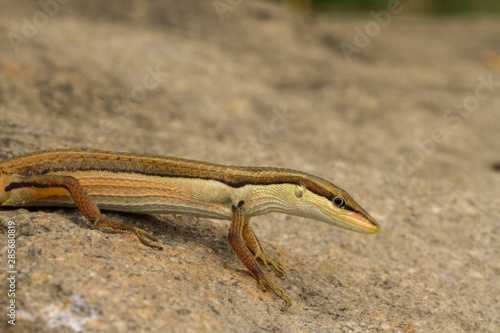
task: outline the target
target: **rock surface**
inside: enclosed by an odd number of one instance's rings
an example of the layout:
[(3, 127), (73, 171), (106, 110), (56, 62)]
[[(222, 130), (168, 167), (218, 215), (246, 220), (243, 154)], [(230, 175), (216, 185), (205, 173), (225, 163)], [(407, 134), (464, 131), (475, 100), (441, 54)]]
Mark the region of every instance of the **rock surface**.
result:
[[(170, 155), (230, 164), (288, 167), (303, 170), (330, 180), (345, 189), (379, 221), (381, 230), (371, 237), (300, 218), (274, 214), (253, 219), (253, 226), (268, 252), (282, 263), (289, 276), (285, 282), (271, 276), (295, 302), (289, 312), (280, 312), (281, 302), (268, 292), (264, 294), (233, 253), (226, 239), (229, 222), (170, 215), (140, 215), (105, 212), (108, 216), (149, 231), (159, 238), (165, 249), (157, 252), (140, 244), (135, 237), (125, 234), (107, 234), (85, 228), (85, 219), (77, 209), (1, 209), (0, 214), (0, 254), (3, 269), (0, 273), (0, 305), (5, 313), (7, 289), (7, 221), (16, 223), (16, 327), (12, 327), (3, 314), (0, 328), (22, 332), (206, 332), (355, 332), (378, 331), (409, 332), (492, 332), (500, 330), (500, 171), (500, 40), (498, 20), (483, 18), (414, 18), (400, 12), (388, 25), (365, 36), (356, 35), (375, 22), (373, 17), (305, 17), (270, 2), (95, 1), (25, 3), (1, 1), (0, 46), (0, 160), (46, 148), (78, 147)], [(233, 3), (221, 17), (212, 3)], [(354, 50), (347, 58), (339, 45)]]

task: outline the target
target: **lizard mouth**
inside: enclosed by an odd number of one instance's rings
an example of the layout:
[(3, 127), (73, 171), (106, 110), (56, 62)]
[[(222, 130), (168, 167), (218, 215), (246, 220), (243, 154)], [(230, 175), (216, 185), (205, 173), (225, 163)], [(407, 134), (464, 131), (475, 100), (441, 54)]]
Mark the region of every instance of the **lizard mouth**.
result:
[(359, 212), (344, 210), (341, 212), (336, 211), (334, 215), (329, 211), (322, 209), (316, 209), (312, 214), (319, 220), (338, 227), (360, 233), (371, 234), (375, 233), (379, 230), (379, 226), (377, 222), (370, 216), (365, 216)]

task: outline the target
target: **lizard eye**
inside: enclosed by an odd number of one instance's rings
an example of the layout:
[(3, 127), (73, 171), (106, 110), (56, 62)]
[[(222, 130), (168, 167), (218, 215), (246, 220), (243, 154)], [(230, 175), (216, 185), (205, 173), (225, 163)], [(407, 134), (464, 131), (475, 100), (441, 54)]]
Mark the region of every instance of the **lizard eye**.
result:
[(345, 204), (345, 200), (342, 196), (338, 195), (337, 195), (332, 199), (332, 203), (336, 206), (340, 208), (344, 208)]

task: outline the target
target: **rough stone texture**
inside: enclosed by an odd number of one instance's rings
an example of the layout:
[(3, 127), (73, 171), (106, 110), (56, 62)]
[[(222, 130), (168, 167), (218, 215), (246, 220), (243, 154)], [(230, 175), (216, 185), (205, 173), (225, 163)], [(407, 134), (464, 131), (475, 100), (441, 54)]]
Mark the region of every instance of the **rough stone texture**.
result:
[[(17, 325), (12, 328), (3, 314), (0, 327), (19, 332), (116, 332), (120, 331), (165, 332), (231, 331), (242, 332), (354, 332), (377, 331), (412, 332), (499, 332), (500, 263), (499, 220), (500, 173), (494, 166), (500, 162), (500, 22), (487, 18), (411, 18), (404, 11), (347, 62), (339, 47), (341, 42), (354, 44), (355, 27), (364, 28), (374, 17), (303, 17), (274, 3), (255, 1), (231, 2), (236, 5), (221, 21), (211, 2), (169, 1), (93, 1), (72, 1), (51, 10), (54, 15), (44, 22), (39, 3), (0, 1), (0, 159), (55, 147), (80, 147), (172, 155), (223, 163), (296, 168), (324, 177), (348, 190), (382, 225), (378, 234), (368, 237), (297, 217), (270, 215), (254, 219), (253, 226), (269, 253), (280, 261), (290, 276), (286, 281), (275, 280), (295, 302), (285, 314), (278, 309), (283, 304), (270, 293), (263, 293), (230, 249), (226, 239), (228, 222), (186, 217), (105, 213), (111, 217), (145, 229), (158, 237), (165, 250), (155, 251), (140, 244), (135, 237), (125, 234), (107, 234), (84, 228), (85, 218), (76, 209), (1, 209), (0, 214), (0, 248), (2, 267), (0, 274), (0, 306), (5, 313), (6, 285), (7, 223), (10, 219), (17, 224)], [(22, 36), (24, 24), (27, 37), (15, 52), (8, 33)], [(489, 78), (496, 83), (488, 89), (479, 88), (479, 105), (473, 104), (477, 86)], [(452, 107), (471, 102), (463, 112), (458, 114)], [(150, 71), (157, 71), (158, 85), (149, 79)], [(434, 143), (440, 128), (447, 137)]]

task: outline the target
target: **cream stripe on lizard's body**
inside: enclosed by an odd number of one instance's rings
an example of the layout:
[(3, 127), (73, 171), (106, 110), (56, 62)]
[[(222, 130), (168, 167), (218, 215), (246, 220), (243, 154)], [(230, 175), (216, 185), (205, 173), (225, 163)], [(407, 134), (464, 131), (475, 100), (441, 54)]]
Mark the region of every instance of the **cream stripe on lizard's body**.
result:
[(236, 253), (262, 286), (271, 289), (286, 302), (285, 309), (292, 303), (282, 290), (268, 281), (255, 259), (261, 259), (265, 265), (270, 264), (284, 277), (282, 267), (263, 252), (248, 223), (251, 217), (276, 212), (310, 218), (355, 231), (374, 234), (379, 228), (375, 220), (344, 191), (326, 180), (300, 171), (278, 168), (239, 167), (161, 156), (74, 149), (62, 149), (37, 152), (0, 162), (0, 205), (12, 206), (77, 206), (95, 226), (134, 232), (143, 243), (150, 246), (160, 247), (145, 239), (157, 240), (144, 231), (106, 218), (101, 215), (99, 208), (126, 212), (186, 214), (203, 217), (231, 220), (229, 240)]

